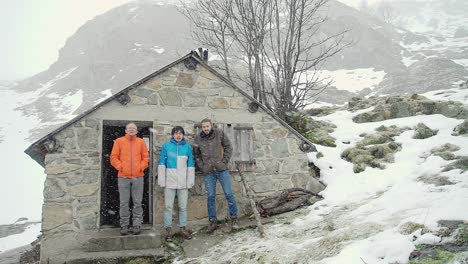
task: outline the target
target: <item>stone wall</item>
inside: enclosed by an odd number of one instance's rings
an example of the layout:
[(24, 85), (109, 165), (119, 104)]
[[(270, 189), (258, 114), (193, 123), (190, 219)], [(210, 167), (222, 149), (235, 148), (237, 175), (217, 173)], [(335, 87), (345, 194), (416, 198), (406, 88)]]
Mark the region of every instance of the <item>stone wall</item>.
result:
[[(53, 248), (61, 244), (60, 234), (73, 236), (86, 234), (90, 237), (99, 228), (100, 186), (101, 165), (100, 160), (102, 140), (101, 127), (104, 120), (124, 120), (153, 122), (152, 136), (153, 140), (153, 158), (151, 166), (156, 173), (160, 148), (170, 137), (170, 131), (174, 125), (182, 125), (186, 131), (189, 143), (193, 142), (196, 132), (195, 124), (207, 116), (220, 124), (249, 124), (253, 129), (255, 169), (245, 173), (246, 180), (259, 198), (285, 188), (300, 187), (319, 192), (323, 186), (309, 172), (307, 155), (299, 150), (300, 140), (271, 116), (261, 109), (254, 113), (247, 111), (250, 100), (228, 85), (212, 73), (200, 65), (194, 70), (190, 70), (180, 63), (142, 84), (129, 92), (130, 102), (124, 105), (115, 100), (109, 102), (71, 126), (55, 135), (57, 150), (46, 155), (45, 165), (47, 176), (44, 192), (43, 225), (44, 239), (41, 250), (43, 256), (63, 254), (66, 249), (57, 251)], [(207, 219), (206, 200), (203, 175), (198, 175), (189, 202), (189, 221)], [(250, 214), (250, 207), (238, 174), (233, 171), (233, 187), (241, 215)], [(155, 185), (153, 190), (155, 194), (154, 213), (155, 225), (162, 222), (163, 197), (161, 188)], [(220, 187), (218, 185), (218, 217), (223, 218), (227, 211), (227, 205)], [(70, 247), (79, 246), (83, 241), (76, 239), (70, 242)], [(177, 223), (176, 211), (173, 222)]]
[(98, 226), (99, 209), (100, 163), (100, 121), (93, 119), (83, 119), (55, 136), (56, 144), (55, 151), (46, 155), (45, 160), (45, 171), (47, 175), (44, 188), (44, 201), (42, 215), (42, 230), (44, 238), (41, 244), (41, 255), (45, 260), (49, 257), (60, 260), (70, 248), (76, 247), (73, 239), (66, 239), (67, 235), (74, 238), (73, 234), (90, 230), (96, 230)]

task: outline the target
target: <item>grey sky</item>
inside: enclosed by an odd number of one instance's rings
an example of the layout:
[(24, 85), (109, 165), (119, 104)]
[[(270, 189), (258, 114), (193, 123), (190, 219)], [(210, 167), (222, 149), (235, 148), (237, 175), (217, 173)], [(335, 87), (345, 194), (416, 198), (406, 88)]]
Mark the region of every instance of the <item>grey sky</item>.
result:
[[(112, 8), (133, 0), (0, 0), (0, 34), (2, 38), (0, 44), (0, 80), (14, 80), (28, 77), (45, 70), (57, 59), (59, 50), (65, 43), (66, 39), (70, 36), (83, 24), (94, 17), (107, 11)], [(354, 6), (358, 5), (362, 0), (339, 0)], [(366, 0), (370, 3), (380, 0)]]
[(0, 33), (2, 37), (0, 44), (0, 80), (12, 80), (27, 77), (47, 69), (57, 58), (59, 49), (65, 44), (66, 39), (74, 33), (82, 24), (96, 16), (114, 7), (130, 1), (131, 0), (0, 0)]

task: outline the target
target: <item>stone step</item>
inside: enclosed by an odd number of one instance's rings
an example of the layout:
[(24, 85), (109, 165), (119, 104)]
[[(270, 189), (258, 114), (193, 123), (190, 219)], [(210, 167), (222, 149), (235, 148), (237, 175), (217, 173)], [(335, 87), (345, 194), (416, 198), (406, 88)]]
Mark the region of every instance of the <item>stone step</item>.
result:
[(155, 249), (161, 245), (161, 238), (160, 233), (152, 230), (143, 230), (141, 234), (137, 235), (131, 235), (123, 236), (115, 234), (115, 230), (112, 232), (101, 232), (99, 236), (91, 238), (83, 245), (83, 250), (86, 252), (96, 252), (115, 251), (128, 250), (151, 249)]
[(67, 257), (66, 263), (69, 264), (99, 263), (112, 264), (123, 263), (124, 260), (128, 260), (136, 258), (145, 258), (153, 260), (156, 260), (157, 263), (162, 262), (167, 259), (163, 249), (160, 247), (155, 249), (131, 250), (108, 251), (104, 252), (88, 252), (78, 251), (70, 252)]

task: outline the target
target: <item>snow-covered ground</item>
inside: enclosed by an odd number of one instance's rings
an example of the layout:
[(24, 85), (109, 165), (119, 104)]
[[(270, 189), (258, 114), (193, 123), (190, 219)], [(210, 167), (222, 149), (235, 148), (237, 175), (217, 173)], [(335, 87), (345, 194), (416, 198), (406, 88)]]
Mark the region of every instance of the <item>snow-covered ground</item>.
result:
[(36, 223), (38, 224), (29, 225), (25, 230), (23, 233), (13, 235), (5, 237), (0, 238), (0, 253), (29, 244), (30, 243), (37, 239), (37, 237), (40, 233), (41, 229), (41, 223)]
[[(407, 263), (409, 255), (421, 241), (437, 241), (441, 239), (433, 234), (426, 234), (413, 243), (413, 237), (421, 234), (403, 235), (397, 231), (403, 223), (412, 222), (423, 224), (432, 230), (437, 230), (437, 220), (468, 220), (468, 173), (457, 170), (442, 172), (443, 167), (451, 162), (430, 154), (432, 148), (448, 143), (461, 147), (454, 155), (466, 155), (468, 151), (468, 142), (467, 137), (451, 135), (453, 128), (464, 121), (437, 115), (426, 115), (395, 119), (370, 123), (353, 123), (352, 117), (369, 109), (356, 112), (340, 111), (330, 115), (318, 118), (335, 124), (338, 128), (330, 135), (336, 138), (337, 148), (316, 146), (325, 156), (317, 159), (316, 153), (309, 153), (309, 158), (320, 168), (322, 180), (327, 184), (327, 188), (321, 193), (325, 199), (308, 208), (308, 213), (289, 222), (270, 225), (266, 228), (267, 238), (258, 238), (254, 231), (246, 231), (239, 233), (213, 248), (210, 252), (199, 258), (205, 263), (218, 263), (229, 260), (235, 263), (255, 263), (261, 260), (267, 263), (307, 263), (354, 264), (371, 263), (376, 264)], [(394, 140), (402, 145), (402, 149), (395, 154), (395, 162), (387, 164), (385, 169), (369, 168), (359, 174), (353, 173), (353, 165), (340, 157), (341, 153), (361, 139), (360, 133), (375, 133), (375, 127), (392, 125), (413, 127), (422, 122), (432, 129), (440, 130), (437, 135), (426, 139), (413, 139), (414, 130), (405, 131)], [(439, 187), (421, 182), (418, 177), (429, 176), (446, 176), (454, 184)], [(461, 99), (465, 102), (466, 90), (458, 90), (458, 96), (452, 93), (452, 99)], [(444, 94), (431, 93), (432, 99), (445, 99)], [(350, 144), (341, 143), (350, 140)]]

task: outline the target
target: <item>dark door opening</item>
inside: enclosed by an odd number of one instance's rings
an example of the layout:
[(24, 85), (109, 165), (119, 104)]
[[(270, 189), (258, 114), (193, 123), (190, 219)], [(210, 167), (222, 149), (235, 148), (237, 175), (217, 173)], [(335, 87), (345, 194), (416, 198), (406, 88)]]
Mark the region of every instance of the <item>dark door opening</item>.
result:
[[(104, 122), (103, 131), (102, 154), (101, 202), (100, 207), (100, 225), (106, 227), (119, 227), (119, 197), (117, 171), (110, 165), (110, 155), (113, 145), (115, 139), (125, 135), (125, 126), (127, 122), (118, 122), (117, 125), (115, 121), (107, 125), (105, 124), (110, 122)], [(138, 128), (138, 132), (137, 136), (144, 139), (150, 153), (150, 157), (149, 168), (145, 170), (144, 181), (144, 191), (142, 203), (143, 211), (143, 224), (151, 224), (153, 220), (152, 215), (153, 204), (152, 201), (152, 187), (153, 185), (151, 176), (152, 152), (152, 146), (150, 130), (151, 125), (149, 126), (145, 121), (143, 125), (136, 121)], [(130, 211), (133, 205), (130, 201)]]

